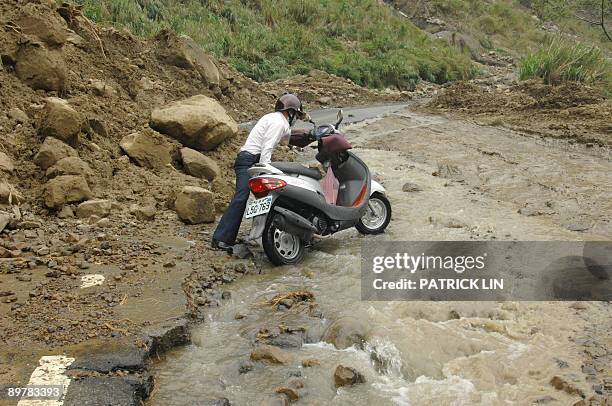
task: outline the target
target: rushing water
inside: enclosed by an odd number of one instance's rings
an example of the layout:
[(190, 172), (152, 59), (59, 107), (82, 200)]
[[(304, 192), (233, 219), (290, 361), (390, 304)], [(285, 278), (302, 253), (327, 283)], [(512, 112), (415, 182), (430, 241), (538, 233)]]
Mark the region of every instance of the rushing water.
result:
[[(476, 197), (468, 185), (447, 185), (444, 180), (431, 178), (432, 166), (426, 162), (409, 161), (401, 153), (377, 149), (356, 149), (388, 189), (394, 209), (394, 219), (387, 233), (379, 236), (361, 236), (354, 230), (348, 230), (318, 244), (299, 267), (271, 268), (258, 252), (256, 256), (264, 269), (262, 275), (249, 275), (228, 286), (232, 296), (218, 308), (210, 310), (207, 321), (194, 329), (192, 345), (172, 351), (155, 367), (156, 389), (150, 405), (206, 404), (209, 399), (226, 398), (234, 405), (259, 404), (296, 375), (305, 385), (299, 403), (311, 405), (411, 405), (528, 404), (551, 396), (563, 405), (577, 399), (549, 385), (552, 375), (572, 374), (581, 379), (581, 351), (568, 339), (584, 326), (567, 303), (461, 302), (366, 302), (360, 300), (360, 248), (362, 243), (374, 240), (414, 240), (498, 238), (567, 239), (577, 238), (554, 224), (518, 215), (514, 205), (483, 194)], [(304, 289), (313, 293), (322, 316), (311, 329), (323, 331), (336, 320), (352, 319), (368, 327), (366, 346), (340, 349), (321, 341), (306, 343), (300, 348), (288, 349), (294, 360), (286, 365), (257, 365), (248, 373), (239, 373), (239, 365), (248, 359), (252, 348), (252, 332), (271, 322), (282, 321), (288, 312), (267, 306), (263, 303), (278, 293)], [(365, 376), (367, 383), (347, 388), (334, 388), (333, 372), (339, 364), (355, 368)], [(455, 214), (469, 224), (464, 227), (444, 228), (432, 223), (427, 216), (433, 211)], [(424, 186), (425, 191), (416, 197), (409, 197), (401, 191), (408, 165), (411, 179)], [(353, 130), (351, 139), (358, 143), (368, 141), (370, 132), (366, 123)], [(320, 364), (306, 369), (300, 362), (311, 357)], [(504, 142), (512, 143), (504, 133)]]

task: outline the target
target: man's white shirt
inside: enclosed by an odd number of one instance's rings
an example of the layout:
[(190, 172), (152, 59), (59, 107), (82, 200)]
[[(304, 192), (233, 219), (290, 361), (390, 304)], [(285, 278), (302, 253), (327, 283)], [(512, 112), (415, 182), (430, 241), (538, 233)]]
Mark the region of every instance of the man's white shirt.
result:
[(291, 133), (289, 122), (285, 117), (282, 112), (273, 112), (263, 116), (252, 129), (245, 143), (239, 151), (246, 151), (254, 155), (261, 154), (259, 163), (267, 163), (271, 162), (272, 153), (277, 144), (284, 138), (288, 138)]

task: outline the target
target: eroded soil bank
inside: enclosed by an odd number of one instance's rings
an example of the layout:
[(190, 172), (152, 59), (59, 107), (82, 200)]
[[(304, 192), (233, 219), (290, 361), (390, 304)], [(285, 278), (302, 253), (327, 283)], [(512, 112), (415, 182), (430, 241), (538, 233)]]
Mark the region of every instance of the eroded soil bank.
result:
[[(214, 404), (286, 404), (291, 401), (306, 404), (508, 404), (606, 404), (612, 390), (609, 334), (612, 318), (609, 302), (364, 302), (360, 300), (360, 244), (373, 240), (606, 240), (610, 238), (612, 170), (608, 148), (580, 145), (403, 109), (384, 118), (357, 123), (345, 130), (356, 150), (387, 189), (394, 209), (393, 221), (385, 235), (362, 237), (353, 229), (318, 244), (301, 266), (271, 269), (259, 251), (255, 249), (255, 262), (261, 265), (260, 274), (246, 276), (228, 287), (218, 308), (207, 310), (205, 323), (193, 329), (193, 344), (171, 352), (154, 367), (157, 386), (149, 405)], [(338, 370), (339, 365), (355, 369), (356, 373)]]

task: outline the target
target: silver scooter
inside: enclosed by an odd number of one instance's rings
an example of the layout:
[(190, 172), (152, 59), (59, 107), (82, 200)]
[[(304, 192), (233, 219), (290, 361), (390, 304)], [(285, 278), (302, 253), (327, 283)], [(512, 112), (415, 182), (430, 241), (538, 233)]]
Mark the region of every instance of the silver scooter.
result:
[(254, 219), (248, 240), (255, 240), (261, 237), (264, 251), (274, 265), (286, 265), (297, 264), (303, 259), (306, 248), (316, 240), (355, 226), (361, 234), (378, 234), (384, 232), (391, 219), (391, 206), (383, 186), (373, 180), (366, 164), (349, 150), (353, 147), (338, 131), (343, 117), (340, 109), (337, 124), (317, 126), (313, 121), (309, 120), (315, 127), (311, 130), (292, 130), (292, 144), (303, 146), (316, 142), (318, 151), (316, 158), (326, 170), (330, 166), (338, 182), (336, 203), (328, 203), (321, 182), (323, 177), (319, 171), (294, 162), (274, 162), (267, 164), (256, 164), (247, 170), (250, 176), (249, 187), (256, 199), (248, 204), (244, 217)]

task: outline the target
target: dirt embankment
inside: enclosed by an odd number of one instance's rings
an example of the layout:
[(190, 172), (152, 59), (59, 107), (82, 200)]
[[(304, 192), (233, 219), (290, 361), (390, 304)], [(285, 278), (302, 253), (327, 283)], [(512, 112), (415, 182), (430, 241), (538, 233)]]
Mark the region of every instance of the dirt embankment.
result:
[(600, 90), (581, 84), (571, 82), (555, 86), (545, 85), (536, 81), (528, 81), (506, 86), (488, 86), (462, 82), (451, 85), (438, 94), (432, 101), (427, 104), (426, 109), (435, 112), (444, 112), (472, 118), (489, 125), (502, 126), (524, 132), (547, 137), (566, 138), (572, 142), (589, 143), (596, 143), (600, 145), (612, 145), (612, 102), (603, 96)]

